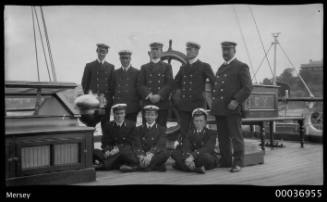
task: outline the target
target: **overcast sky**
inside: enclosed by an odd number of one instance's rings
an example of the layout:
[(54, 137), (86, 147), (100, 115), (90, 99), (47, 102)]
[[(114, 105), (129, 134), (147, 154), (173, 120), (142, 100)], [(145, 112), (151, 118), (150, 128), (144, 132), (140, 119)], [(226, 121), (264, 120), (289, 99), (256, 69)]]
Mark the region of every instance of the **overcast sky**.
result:
[[(120, 67), (118, 52), (123, 49), (129, 49), (133, 52), (132, 59), (132, 65), (137, 68), (149, 61), (147, 53), (150, 42), (157, 41), (164, 43), (164, 51), (168, 48), (168, 40), (173, 39), (173, 49), (185, 52), (185, 42), (190, 41), (198, 42), (201, 46), (199, 57), (202, 61), (208, 62), (215, 73), (222, 62), (220, 42), (227, 40), (238, 42), (237, 57), (250, 65), (249, 61), (232, 5), (211, 5), (209, 6), (47, 6), (43, 7), (50, 42), (58, 80), (59, 81), (80, 83), (85, 64), (96, 58), (96, 43), (101, 42), (106, 43), (111, 47), (106, 60), (114, 64), (116, 69)], [(310, 59), (317, 60), (323, 60), (323, 4), (312, 4), (310, 5), (266, 6), (250, 5), (252, 9), (266, 49), (271, 45), (273, 32), (281, 32), (279, 41), (298, 70), (301, 64), (308, 63)], [(31, 7), (27, 6), (6, 6), (4, 15), (5, 31), (5, 80), (22, 80), (37, 81), (37, 77)], [(235, 5), (234, 7), (237, 11), (253, 65), (251, 76), (258, 67), (264, 55), (256, 28), (249, 9), (249, 5)], [(41, 44), (38, 38), (38, 54), (40, 62), (41, 81), (48, 81)], [(282, 52), (278, 47), (277, 52), (277, 74), (281, 73), (284, 69), (290, 66)], [(257, 79), (260, 83), (264, 77), (273, 77), (266, 61), (257, 74)], [(178, 71), (179, 63), (175, 62), (173, 66), (174, 75)], [(273, 51), (268, 56), (273, 65)]]

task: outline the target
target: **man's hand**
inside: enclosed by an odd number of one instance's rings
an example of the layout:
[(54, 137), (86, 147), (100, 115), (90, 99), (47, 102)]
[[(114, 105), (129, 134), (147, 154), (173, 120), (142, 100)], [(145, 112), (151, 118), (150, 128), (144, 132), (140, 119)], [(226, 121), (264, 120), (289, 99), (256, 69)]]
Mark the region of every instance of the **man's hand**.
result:
[(153, 103), (158, 103), (160, 101), (161, 97), (160, 95), (156, 94), (154, 96), (153, 94), (150, 98), (150, 101)]
[(111, 151), (111, 155), (115, 155), (116, 154), (120, 151), (119, 150), (118, 146), (115, 146)]
[(148, 94), (145, 99), (146, 100), (150, 99), (153, 95), (152, 92)]
[(145, 164), (145, 160), (144, 162), (145, 155), (138, 155), (138, 157), (140, 165), (141, 168), (145, 168), (146, 167)]
[(185, 159), (185, 162), (186, 166), (190, 168), (191, 170), (195, 168), (194, 158), (191, 154), (189, 157)]
[(104, 154), (105, 158), (109, 158), (109, 157), (114, 155), (118, 153), (119, 152), (119, 148), (116, 146), (110, 151), (111, 150), (107, 150)]
[(144, 158), (144, 166), (146, 167), (150, 165), (152, 158), (154, 155), (153, 153), (149, 152), (147, 152), (146, 156)]
[(231, 100), (231, 101), (228, 105), (228, 109), (230, 110), (234, 110), (238, 107), (239, 103), (235, 100)]
[(104, 95), (105, 94), (100, 94), (100, 96), (98, 96), (98, 99), (100, 103), (100, 108), (104, 108), (107, 104), (107, 100)]
[(104, 157), (107, 159), (110, 155), (110, 151), (108, 150), (104, 153)]

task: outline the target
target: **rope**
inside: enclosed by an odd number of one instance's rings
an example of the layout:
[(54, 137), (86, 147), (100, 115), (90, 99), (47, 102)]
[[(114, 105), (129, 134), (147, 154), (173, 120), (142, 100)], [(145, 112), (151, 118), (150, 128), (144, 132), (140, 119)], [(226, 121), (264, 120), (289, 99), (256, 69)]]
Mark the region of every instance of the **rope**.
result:
[(303, 79), (301, 75), (299, 73), (295, 67), (295, 66), (292, 62), (288, 56), (285, 51), (280, 44), (279, 42), (279, 46), (286, 57), (288, 61), (293, 68), (296, 72), (298, 76), (308, 92), (310, 96), (310, 97), (314, 97), (314, 95), (309, 88), (306, 83)]
[(40, 7), (42, 19), (43, 20), (43, 24), (44, 28), (45, 36), (47, 44), (49, 56), (51, 64), (52, 70), (52, 74), (54, 81), (57, 81), (55, 71), (55, 67), (52, 54), (51, 50), (50, 45), (47, 29), (45, 20), (44, 13), (42, 7)]
[[(265, 56), (264, 56), (261, 61), (254, 75), (256, 75), (261, 67), (265, 59)], [(267, 51), (267, 55), (269, 53), (273, 45), (272, 43)]]
[[(237, 14), (235, 6), (233, 4), (233, 9), (236, 19), (239, 29), (240, 32), (242, 37), (242, 40), (244, 44), (247, 55), (250, 65), (250, 71), (252, 71), (253, 65), (249, 52), (247, 44), (245, 39), (244, 34), (242, 30), (242, 29), (239, 18)], [(254, 78), (257, 83), (257, 80), (255, 76), (254, 74), (252, 78), (254, 77)]]
[(37, 71), (38, 81), (40, 81), (39, 65), (38, 60), (37, 46), (36, 41), (35, 25), (34, 15), (33, 11), (33, 7), (31, 7), (32, 15), (33, 29), (34, 37), (35, 53), (36, 57)]
[(261, 37), (260, 31), (257, 24), (252, 10), (250, 6), (248, 6), (249, 9), (253, 20), (256, 26), (256, 28), (261, 44), (263, 50), (265, 54), (266, 59), (267, 61), (272, 74), (273, 76), (274, 74), (272, 70), (272, 68), (270, 64), (269, 60), (267, 56), (267, 53), (266, 53), (262, 38)]
[(46, 55), (44, 45), (43, 39), (39, 23), (38, 17), (36, 11), (35, 7), (34, 9), (33, 7), (35, 15), (36, 18), (39, 31), (39, 33), (41, 40), (43, 52), (44, 56), (47, 69), (48, 73), (49, 79), (51, 82), (51, 78), (49, 69)]

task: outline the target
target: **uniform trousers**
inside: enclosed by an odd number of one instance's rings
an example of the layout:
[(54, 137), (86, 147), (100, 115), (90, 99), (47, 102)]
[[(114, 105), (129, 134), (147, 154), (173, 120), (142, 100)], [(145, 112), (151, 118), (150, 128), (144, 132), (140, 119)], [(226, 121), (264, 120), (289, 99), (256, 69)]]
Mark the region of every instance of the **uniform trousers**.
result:
[(242, 132), (241, 127), (241, 116), (237, 115), (230, 115), (228, 116), (216, 116), (216, 119), (218, 136), (220, 152), (222, 157), (220, 162), (220, 166), (224, 167), (228, 167), (237, 165), (239, 166), (243, 166), (244, 156), (244, 141)]

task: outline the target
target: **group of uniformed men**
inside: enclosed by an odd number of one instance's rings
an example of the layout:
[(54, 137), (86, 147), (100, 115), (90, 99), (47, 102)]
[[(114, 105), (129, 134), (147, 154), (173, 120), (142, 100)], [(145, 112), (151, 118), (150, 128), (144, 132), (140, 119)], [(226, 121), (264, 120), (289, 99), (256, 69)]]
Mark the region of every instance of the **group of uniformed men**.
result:
[[(171, 65), (160, 60), (164, 44), (156, 42), (150, 44), (149, 56), (151, 61), (141, 66), (140, 70), (131, 66), (131, 51), (125, 50), (119, 52), (120, 59), (122, 66), (118, 69), (114, 69), (114, 65), (104, 61), (110, 47), (102, 43), (97, 45), (98, 58), (85, 66), (82, 81), (82, 87), (85, 94), (92, 92), (105, 98), (105, 114), (101, 117), (102, 137), (102, 150), (95, 149), (94, 159), (102, 165), (102, 169), (119, 169), (124, 172), (139, 170), (148, 171), (153, 170), (166, 171), (165, 163), (170, 156), (175, 160), (174, 169), (203, 173), (207, 170), (217, 167), (231, 167), (230, 172), (239, 172), (243, 166), (244, 152), (244, 143), (241, 128), (242, 104), (252, 91), (252, 84), (248, 66), (235, 58), (236, 42), (221, 42), (224, 61), (215, 75), (208, 63), (203, 62), (198, 59), (200, 45), (194, 42), (186, 43), (187, 64), (182, 64), (174, 80)], [(175, 103), (180, 116), (181, 134), (179, 140), (181, 144), (171, 153), (166, 150), (166, 135), (165, 135), (168, 110), (170, 106), (169, 99), (170, 93), (175, 90)], [(204, 103), (203, 93), (205, 89), (205, 83), (208, 78), (212, 86), (212, 102), (211, 113), (216, 116), (217, 132), (206, 128), (208, 113), (202, 107)], [(143, 125), (135, 127), (137, 115), (142, 108)], [(217, 133), (221, 158), (217, 158), (215, 148)], [(112, 108), (114, 120), (110, 122), (110, 112)]]

